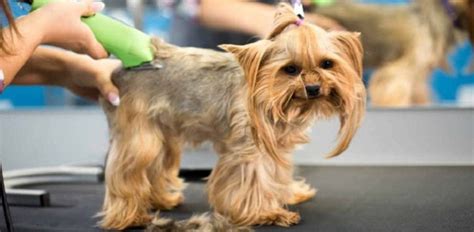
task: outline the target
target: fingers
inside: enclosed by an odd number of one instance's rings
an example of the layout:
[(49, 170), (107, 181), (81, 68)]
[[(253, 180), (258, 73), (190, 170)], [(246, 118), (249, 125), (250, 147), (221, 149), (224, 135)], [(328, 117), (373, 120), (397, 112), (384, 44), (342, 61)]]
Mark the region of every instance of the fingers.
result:
[(99, 91), (100, 91), (102, 96), (110, 102), (111, 104), (115, 106), (119, 106), (120, 102), (119, 92), (117, 88), (110, 82), (105, 82), (100, 84), (99, 87)]
[(119, 92), (118, 90), (113, 84), (104, 82), (105, 83), (98, 83), (98, 87), (99, 89), (94, 88), (80, 87), (75, 87), (69, 88), (74, 94), (96, 101), (98, 100), (99, 93), (105, 99), (110, 102), (113, 106), (119, 106), (120, 102)]
[(96, 39), (93, 33), (89, 28), (84, 25), (86, 32), (87, 30), (86, 37), (84, 43), (85, 43), (83, 47), (84, 51), (83, 52), (91, 56), (92, 58), (99, 59), (108, 57), (108, 53), (107, 52), (104, 48)]
[[(92, 32), (88, 27), (87, 30), (88, 31), (85, 43), (84, 52), (96, 59), (104, 58), (108, 57), (108, 53), (107, 52), (103, 47), (95, 38)], [(98, 12), (102, 11), (106, 5), (102, 2), (95, 2), (92, 0), (77, 0), (77, 3), (80, 4), (81, 8), (81, 15), (84, 16), (91, 16)]]
[(112, 83), (110, 75), (111, 75), (112, 71), (121, 66), (121, 62), (117, 60), (106, 60), (103, 68), (104, 70), (110, 70), (110, 72), (108, 71), (107, 75), (101, 76), (98, 77), (97, 82), (97, 87), (104, 98), (108, 100), (111, 104), (115, 106), (119, 106), (120, 102), (119, 91), (113, 83)]
[[(81, 46), (76, 52), (84, 53), (89, 55), (93, 58), (98, 59), (105, 58), (109, 56), (107, 52), (104, 48), (96, 39), (91, 29), (84, 24), (80, 23), (82, 28), (80, 31), (84, 33), (82, 33)], [(102, 11), (106, 5), (102, 2), (95, 2), (92, 0), (76, 0), (76, 4), (79, 9), (78, 10), (81, 16), (91, 16), (98, 12)]]
[(324, 23), (327, 29), (337, 31), (344, 31), (347, 30), (336, 21), (328, 18), (326, 18)]
[(336, 31), (347, 30), (342, 26), (335, 20), (321, 15), (315, 14), (307, 14), (307, 18), (312, 22), (321, 27), (327, 30)]
[(99, 94), (100, 94), (98, 90), (94, 88), (91, 88), (77, 87), (78, 86), (69, 88), (70, 91), (76, 95), (77, 95), (90, 100), (97, 101), (98, 99)]
[(91, 16), (97, 13), (102, 11), (105, 7), (105, 4), (102, 2), (95, 2), (92, 0), (76, 0), (76, 1), (81, 7), (81, 15), (84, 16)]
[(323, 27), (324, 25), (327, 30), (340, 31), (345, 31), (346, 29), (338, 23), (336, 21), (329, 19), (328, 19), (324, 22)]

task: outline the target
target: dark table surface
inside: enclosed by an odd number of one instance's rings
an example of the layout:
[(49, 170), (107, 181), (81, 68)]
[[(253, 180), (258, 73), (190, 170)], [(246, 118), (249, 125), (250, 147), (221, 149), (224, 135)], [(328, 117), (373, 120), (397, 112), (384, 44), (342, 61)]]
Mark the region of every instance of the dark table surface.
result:
[[(301, 223), (288, 229), (271, 226), (255, 227), (256, 231), (365, 231), (432, 231), (474, 232), (474, 167), (318, 167), (308, 166), (298, 168), (297, 173), (318, 189), (318, 193), (314, 199), (299, 205), (291, 207), (291, 210), (301, 212)], [(104, 189), (102, 184), (78, 183), (74, 184), (55, 184), (30, 187), (50, 190), (52, 206), (47, 208), (21, 207), (12, 207), (11, 209), (16, 231), (100, 231), (95, 225), (99, 219), (93, 217), (100, 207), (103, 199)], [(161, 216), (179, 219), (184, 219), (196, 213), (208, 211), (208, 207), (204, 190), (205, 182), (191, 182), (185, 192), (186, 200), (184, 204), (169, 212), (163, 212)], [(0, 215), (0, 229), (5, 232), (5, 223)]]

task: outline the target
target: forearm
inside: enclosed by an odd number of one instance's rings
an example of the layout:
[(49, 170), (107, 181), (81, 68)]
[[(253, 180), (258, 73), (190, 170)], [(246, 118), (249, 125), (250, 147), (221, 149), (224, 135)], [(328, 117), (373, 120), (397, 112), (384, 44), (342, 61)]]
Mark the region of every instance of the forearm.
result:
[(219, 29), (233, 30), (263, 37), (267, 34), (271, 27), (275, 10), (273, 6), (263, 4), (263, 3), (234, 0), (201, 0), (200, 10), (198, 16), (201, 23), (207, 26)]
[(114, 105), (119, 105), (119, 100), (118, 89), (114, 86), (111, 80), (113, 71), (119, 68), (121, 64), (120, 60), (108, 59), (95, 60), (86, 55), (82, 55), (72, 52), (55, 48), (47, 47), (38, 47), (24, 66), (19, 72), (13, 82), (13, 84), (24, 85), (52, 85), (66, 88), (78, 95), (92, 99), (96, 99), (100, 93), (104, 98), (109, 100)]
[(12, 84), (23, 85), (64, 85), (63, 83), (70, 74), (68, 65), (73, 64), (81, 59), (83, 55), (79, 55), (71, 52), (54, 48), (38, 47), (18, 73), (12, 83)]
[[(202, 24), (212, 28), (229, 30), (247, 33), (252, 35), (256, 35), (262, 38), (266, 36), (271, 29), (275, 11), (275, 6), (263, 4), (263, 3), (241, 0), (201, 0), (200, 7), (198, 14), (198, 18)], [(315, 24), (327, 30), (346, 30), (338, 24), (335, 20), (316, 14), (309, 12), (305, 12), (305, 21)]]
[(43, 16), (37, 13), (33, 13), (24, 17), (23, 17), (16, 21), (16, 23), (19, 33), (14, 32), (11, 27), (0, 30), (4, 37), (4, 42), (8, 52), (0, 51), (0, 69), (4, 71), (5, 85), (9, 85), (13, 80), (16, 75), (21, 68), (28, 60), (34, 51), (44, 38), (44, 29), (47, 24)]

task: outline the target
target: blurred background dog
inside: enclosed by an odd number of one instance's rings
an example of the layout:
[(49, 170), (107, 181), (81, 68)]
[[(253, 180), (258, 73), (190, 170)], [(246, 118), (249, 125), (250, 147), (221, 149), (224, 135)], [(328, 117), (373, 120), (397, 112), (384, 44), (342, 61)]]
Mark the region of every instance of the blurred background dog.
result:
[(341, 1), (315, 8), (315, 12), (332, 18), (351, 31), (360, 31), (362, 35), (362, 40), (365, 51), (364, 56), (364, 67), (375, 69), (371, 76), (368, 84), (369, 88), (369, 96), (373, 106), (396, 106), (425, 105), (431, 103), (430, 77), (434, 68), (440, 66), (446, 70), (450, 70), (449, 64), (445, 60), (448, 53), (455, 45), (463, 41), (468, 37), (474, 42), (474, 0), (414, 0), (408, 5), (382, 5), (355, 3), (351, 1)]

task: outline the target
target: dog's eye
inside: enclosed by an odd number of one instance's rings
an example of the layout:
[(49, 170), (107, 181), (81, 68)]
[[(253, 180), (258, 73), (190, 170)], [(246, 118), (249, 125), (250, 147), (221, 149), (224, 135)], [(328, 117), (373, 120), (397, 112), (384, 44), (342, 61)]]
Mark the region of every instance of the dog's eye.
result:
[(299, 74), (301, 70), (300, 68), (294, 65), (288, 65), (283, 68), (283, 71), (287, 74), (294, 76)]
[(334, 65), (333, 61), (326, 59), (322, 61), (321, 60), (320, 67), (323, 69), (331, 69)]

